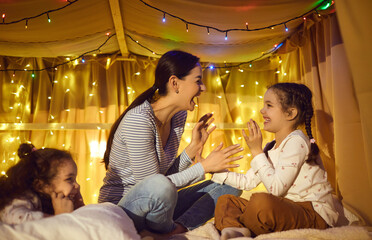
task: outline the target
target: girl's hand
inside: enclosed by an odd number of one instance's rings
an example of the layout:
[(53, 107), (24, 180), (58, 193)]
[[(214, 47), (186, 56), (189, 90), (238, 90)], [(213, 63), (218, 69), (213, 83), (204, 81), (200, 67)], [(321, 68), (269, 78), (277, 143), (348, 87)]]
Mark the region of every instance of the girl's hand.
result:
[(71, 200), (72, 200), (74, 206), (74, 210), (75, 210), (83, 206), (85, 206), (82, 195), (81, 194), (80, 190), (80, 186), (78, 183), (78, 187), (77, 192)]
[(213, 173), (218, 172), (225, 171), (229, 168), (235, 168), (240, 166), (237, 164), (230, 164), (230, 162), (238, 160), (242, 158), (243, 158), (243, 156), (231, 157), (233, 155), (239, 152), (243, 151), (243, 148), (240, 148), (240, 144), (236, 144), (228, 147), (224, 149), (222, 149), (223, 145), (222, 143), (208, 155), (206, 159), (201, 158), (201, 151), (199, 151), (197, 156), (196, 159), (201, 162), (202, 165), (206, 173)]
[(211, 125), (214, 120), (215, 119), (211, 118), (213, 115), (212, 113), (208, 113), (203, 116), (200, 119), (193, 129), (192, 134), (192, 138), (190, 144), (186, 147), (186, 151), (189, 157), (192, 159), (196, 156), (196, 153), (202, 149), (209, 136), (216, 128), (216, 126), (211, 127), (213, 128), (208, 129)]
[(254, 157), (259, 154), (263, 152), (262, 147), (262, 134), (260, 128), (256, 122), (251, 119), (249, 120), (251, 121), (247, 122), (247, 126), (249, 131), (249, 135), (248, 137), (243, 129), (242, 132), (242, 133), (245, 140), (253, 156)]
[(57, 193), (53, 192), (51, 194), (51, 198), (54, 211), (55, 215), (61, 214), (64, 213), (69, 213), (73, 211), (74, 209), (74, 205), (71, 199), (67, 196), (66, 196), (61, 192)]

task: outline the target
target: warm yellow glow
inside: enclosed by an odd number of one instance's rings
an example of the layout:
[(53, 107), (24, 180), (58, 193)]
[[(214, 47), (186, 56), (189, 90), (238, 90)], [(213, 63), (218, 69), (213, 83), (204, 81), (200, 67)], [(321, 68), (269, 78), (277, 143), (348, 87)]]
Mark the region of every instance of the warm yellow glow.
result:
[(235, 122), (239, 124), (241, 124), (243, 122), (240, 116), (238, 117), (237, 118)]
[(111, 62), (111, 58), (107, 58), (106, 64), (106, 68), (109, 68)]
[(89, 143), (90, 149), (90, 156), (93, 158), (98, 158), (102, 159), (104, 155), (104, 153), (106, 149), (106, 142), (104, 141), (99, 142), (97, 141), (92, 141)]
[(140, 75), (140, 72), (136, 72), (135, 75), (138, 75), (136, 76)]
[(189, 143), (191, 142), (191, 138), (189, 136), (187, 139), (186, 137), (186, 142)]

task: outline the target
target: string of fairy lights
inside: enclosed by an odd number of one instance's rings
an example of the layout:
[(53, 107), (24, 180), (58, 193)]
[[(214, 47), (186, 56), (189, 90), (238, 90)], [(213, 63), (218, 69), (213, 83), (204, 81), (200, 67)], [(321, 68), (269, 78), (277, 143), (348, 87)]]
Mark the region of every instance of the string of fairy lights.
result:
[(159, 12), (161, 12), (163, 17), (162, 20), (163, 24), (166, 20), (166, 17), (169, 16), (173, 18), (183, 22), (188, 33), (189, 29), (190, 24), (191, 25), (202, 28), (205, 28), (208, 35), (210, 34), (210, 30), (214, 30), (225, 34), (225, 40), (228, 40), (228, 33), (235, 31), (242, 31), (246, 32), (259, 31), (269, 29), (273, 29), (279, 26), (283, 26), (286, 32), (290, 31), (287, 25), (288, 23), (302, 18), (305, 22), (307, 17), (311, 12), (315, 12), (319, 17), (321, 16), (317, 9), (324, 10), (330, 7), (334, 2), (333, 0), (323, 0), (313, 8), (306, 12), (298, 16), (288, 19), (288, 20), (267, 26), (256, 28), (250, 28), (248, 22), (245, 22), (245, 28), (237, 28), (221, 29), (210, 25), (206, 25), (189, 21), (185, 19), (164, 10), (158, 8), (145, 2), (144, 0), (138, 0), (145, 5)]
[[(330, 7), (335, 2), (332, 0), (322, 0), (317, 6), (306, 12), (298, 16), (294, 17), (282, 22), (259, 28), (249, 28), (248, 23), (245, 23), (245, 28), (238, 28), (222, 29), (212, 26), (192, 22), (175, 15), (166, 11), (153, 6), (142, 0), (138, 0), (145, 5), (163, 14), (163, 22), (166, 22), (166, 15), (179, 20), (186, 24), (186, 29), (188, 32), (188, 26), (191, 25), (206, 28), (209, 35), (211, 29), (216, 31), (225, 33), (225, 40), (227, 40), (227, 33), (233, 31), (258, 31), (268, 29), (272, 29), (277, 26), (284, 25), (285, 31), (289, 30), (286, 24), (297, 19), (301, 18), (306, 22), (306, 16), (315, 11), (320, 16), (318, 10), (324, 10)], [(85, 52), (74, 58), (66, 58), (66, 61), (53, 66), (37, 69), (0, 69), (0, 71), (13, 71), (13, 76), (18, 71), (30, 71), (32, 77), (35, 77), (35, 72), (47, 70), (51, 69), (55, 69), (60, 66), (72, 62), (81, 61), (83, 64), (85, 61), (84, 57), (89, 54), (96, 52), (101, 52), (101, 48), (116, 34), (105, 33), (108, 37), (105, 42), (101, 44), (98, 48)], [(75, 3), (80, 0), (66, 0), (67, 4), (59, 8), (49, 10), (36, 15), (8, 22), (5, 21), (6, 17), (5, 13), (2, 14), (2, 21), (0, 25), (6, 25), (18, 23), (24, 21), (26, 22), (25, 27), (27, 30), (28, 26), (28, 20), (46, 15), (49, 23), (51, 20), (49, 14), (50, 13), (61, 10)], [(252, 63), (274, 52), (284, 44), (282, 43), (274, 45), (275, 46), (271, 50), (264, 52), (256, 58), (233, 65), (218, 66), (210, 65), (209, 69), (220, 68), (228, 68), (237, 67), (239, 68), (243, 65), (248, 65), (252, 68)], [(128, 34), (125, 35), (134, 42), (154, 55), (161, 56), (162, 54), (154, 51), (133, 38)]]
[(2, 13), (2, 22), (0, 22), (0, 25), (8, 25), (18, 23), (24, 21), (25, 21), (25, 29), (28, 29), (28, 21), (42, 16), (45, 15), (47, 16), (47, 20), (50, 24), (51, 20), (50, 16), (49, 14), (53, 12), (59, 11), (79, 1), (80, 0), (66, 0), (67, 4), (61, 7), (54, 9), (49, 10), (33, 16), (29, 17), (25, 17), (21, 19), (15, 20), (8, 22), (6, 22), (6, 13)]

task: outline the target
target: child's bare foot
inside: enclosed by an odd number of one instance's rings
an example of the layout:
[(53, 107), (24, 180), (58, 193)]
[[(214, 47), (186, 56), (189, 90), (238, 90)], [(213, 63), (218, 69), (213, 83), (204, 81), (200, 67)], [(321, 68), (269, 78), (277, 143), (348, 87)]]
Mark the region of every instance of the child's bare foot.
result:
[(189, 231), (186, 228), (180, 224), (176, 223), (176, 228), (172, 231), (168, 233), (163, 233), (165, 234), (151, 232), (147, 230), (144, 230), (139, 233), (141, 237), (141, 238), (145, 238), (149, 240), (152, 238), (154, 240), (166, 240), (170, 238), (171, 236), (182, 233)]
[(251, 235), (249, 229), (241, 227), (228, 227), (223, 229), (222, 228), (221, 235), (221, 240), (225, 240), (233, 238), (244, 237), (250, 237)]

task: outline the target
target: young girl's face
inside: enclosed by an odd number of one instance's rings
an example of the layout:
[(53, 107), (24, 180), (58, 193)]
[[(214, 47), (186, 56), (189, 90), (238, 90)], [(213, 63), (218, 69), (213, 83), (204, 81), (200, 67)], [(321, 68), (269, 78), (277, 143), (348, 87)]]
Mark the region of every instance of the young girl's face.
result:
[(276, 133), (280, 131), (285, 125), (289, 124), (287, 115), (283, 110), (280, 102), (277, 95), (272, 89), (268, 89), (265, 94), (264, 97), (264, 106), (260, 111), (263, 117), (264, 121), (264, 127), (263, 129), (269, 132)]
[(79, 185), (76, 181), (77, 172), (77, 168), (75, 163), (73, 160), (69, 159), (65, 159), (63, 163), (58, 166), (56, 175), (51, 181), (44, 189), (44, 193), (46, 193), (50, 195), (52, 192), (59, 193), (63, 193), (65, 197), (70, 197), (68, 198), (73, 199), (75, 195), (79, 192)]

